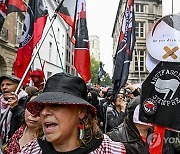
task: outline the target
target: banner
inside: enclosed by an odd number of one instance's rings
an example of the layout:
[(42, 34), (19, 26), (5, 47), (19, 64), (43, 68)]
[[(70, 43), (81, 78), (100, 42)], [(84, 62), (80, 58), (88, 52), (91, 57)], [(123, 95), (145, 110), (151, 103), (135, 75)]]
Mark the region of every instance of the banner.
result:
[(177, 130), (180, 130), (180, 111), (179, 113), (180, 107), (180, 94), (179, 96), (180, 90), (180, 63), (178, 62), (170, 62), (162, 61), (157, 64), (157, 65), (152, 71), (146, 79), (142, 85), (141, 104), (140, 113), (140, 117), (139, 115), (140, 121), (141, 121), (158, 125)]

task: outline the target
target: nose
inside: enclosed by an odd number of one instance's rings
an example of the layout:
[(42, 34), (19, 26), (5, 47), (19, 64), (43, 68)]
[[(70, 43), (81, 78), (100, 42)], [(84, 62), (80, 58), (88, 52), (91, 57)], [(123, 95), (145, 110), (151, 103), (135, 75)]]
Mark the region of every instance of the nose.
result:
[(42, 110), (40, 114), (42, 114), (44, 116), (51, 115), (52, 113), (52, 111), (50, 107), (49, 106), (45, 106)]

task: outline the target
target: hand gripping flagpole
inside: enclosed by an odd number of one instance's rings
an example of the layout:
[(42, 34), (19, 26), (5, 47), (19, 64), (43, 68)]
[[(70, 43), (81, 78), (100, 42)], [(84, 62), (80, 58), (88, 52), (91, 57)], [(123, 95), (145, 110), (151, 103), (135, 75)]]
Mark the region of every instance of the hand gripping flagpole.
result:
[[(51, 20), (51, 23), (42, 41), (41, 40), (41, 44), (40, 44), (38, 49), (37, 49), (33, 55), (33, 57), (32, 57), (30, 62), (29, 63), (29, 64), (26, 69), (21, 79), (20, 83), (19, 83), (17, 88), (16, 89), (15, 93), (16, 95), (19, 90), (29, 70), (36, 57), (36, 56), (39, 52), (42, 46), (42, 43), (43, 45), (45, 39), (48, 34), (48, 31), (49, 33), (51, 26), (52, 28), (52, 25), (54, 22), (57, 16), (57, 14), (64, 1), (65, 0), (62, 0), (58, 7), (57, 7)], [(4, 114), (3, 113), (3, 117), (1, 119), (0, 124), (0, 128), (1, 128), (3, 123), (7, 116), (9, 111), (10, 111), (10, 106), (8, 106)]]

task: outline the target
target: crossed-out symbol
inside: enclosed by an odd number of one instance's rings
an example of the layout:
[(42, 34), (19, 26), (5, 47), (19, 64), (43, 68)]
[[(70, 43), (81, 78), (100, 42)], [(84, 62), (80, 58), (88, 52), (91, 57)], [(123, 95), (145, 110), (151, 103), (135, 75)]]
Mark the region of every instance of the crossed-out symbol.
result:
[(177, 59), (177, 55), (173, 54), (179, 49), (177, 46), (172, 49), (171, 49), (167, 46), (165, 46), (164, 49), (166, 51), (166, 55), (165, 53), (162, 57), (165, 59), (169, 57), (170, 55), (173, 59)]

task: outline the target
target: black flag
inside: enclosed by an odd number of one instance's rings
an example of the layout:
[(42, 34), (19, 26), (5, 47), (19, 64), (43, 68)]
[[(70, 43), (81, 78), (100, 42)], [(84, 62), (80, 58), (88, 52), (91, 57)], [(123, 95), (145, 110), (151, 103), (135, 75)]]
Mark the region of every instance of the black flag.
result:
[(180, 66), (179, 68), (180, 64), (179, 62), (163, 62), (161, 61), (153, 70), (150, 74), (146, 79), (142, 85), (142, 91), (141, 100), (140, 113), (139, 117), (141, 121), (171, 128), (178, 130), (180, 130), (180, 111), (179, 113), (180, 107)]
[(103, 68), (102, 63), (101, 61), (100, 63), (98, 73), (98, 84), (100, 84), (101, 79), (104, 74), (106, 74), (106, 73)]
[(115, 56), (115, 65), (114, 72), (113, 76), (112, 81), (114, 85), (113, 90), (114, 98), (116, 98), (116, 96), (119, 92), (119, 91), (126, 82), (128, 77), (130, 63), (132, 59), (132, 53), (134, 48), (135, 40), (135, 24), (134, 7), (133, 9), (134, 4), (134, 0), (127, 0), (124, 15), (122, 20), (122, 24), (117, 49)]

